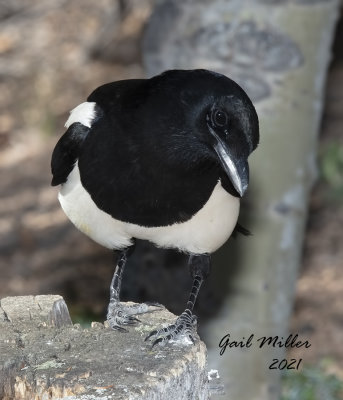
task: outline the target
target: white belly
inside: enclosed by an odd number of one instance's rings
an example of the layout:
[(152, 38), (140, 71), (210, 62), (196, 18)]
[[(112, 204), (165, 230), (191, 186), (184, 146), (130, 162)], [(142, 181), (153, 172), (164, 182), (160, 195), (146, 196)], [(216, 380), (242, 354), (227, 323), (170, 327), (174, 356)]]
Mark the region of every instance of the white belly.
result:
[(225, 243), (231, 234), (237, 222), (239, 211), (239, 199), (226, 192), (222, 187), (219, 180), (207, 203), (188, 221), (167, 226), (155, 227), (146, 227), (120, 221), (113, 218), (108, 214), (97, 208), (90, 195), (81, 185), (78, 164), (76, 163), (74, 169), (70, 174), (66, 183), (62, 185), (58, 198), (65, 213), (78, 229), (103, 246), (113, 249), (120, 249), (130, 246), (133, 238), (148, 240), (159, 247), (172, 248), (195, 254), (212, 253)]

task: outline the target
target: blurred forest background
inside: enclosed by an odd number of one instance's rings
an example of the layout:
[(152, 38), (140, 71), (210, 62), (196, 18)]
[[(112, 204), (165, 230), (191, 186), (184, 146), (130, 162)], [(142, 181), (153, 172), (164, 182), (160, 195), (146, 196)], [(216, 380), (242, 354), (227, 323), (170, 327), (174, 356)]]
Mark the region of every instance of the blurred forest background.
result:
[[(0, 1), (0, 260), (0, 298), (7, 296), (57, 293), (65, 298), (74, 321), (103, 320), (109, 296), (108, 289), (113, 272), (112, 254), (86, 237), (73, 227), (61, 210), (57, 200), (57, 189), (50, 187), (50, 158), (53, 147), (64, 130), (63, 126), (71, 109), (84, 100), (93, 89), (104, 83), (121, 79), (144, 77), (141, 49), (142, 32), (152, 10), (153, 0), (131, 1), (97, 0), (84, 0), (26, 1)], [(304, 358), (308, 364), (343, 381), (343, 131), (343, 23), (341, 19), (337, 26), (332, 60), (327, 82), (326, 99), (318, 152), (320, 176), (312, 193), (301, 270), (297, 285), (295, 306), (291, 322), (290, 331), (305, 335), (312, 344), (311, 351), (300, 349), (292, 350), (290, 357)], [(152, 265), (158, 263), (149, 246), (143, 247), (144, 268), (128, 276), (124, 282), (124, 297), (139, 300), (154, 295), (154, 300), (161, 300), (164, 293), (164, 303), (174, 312), (180, 312), (174, 304), (175, 288), (168, 289), (168, 273), (165, 277)], [(187, 296), (188, 281), (179, 288), (182, 299)], [(179, 255), (170, 253), (168, 260), (172, 263), (179, 263)], [(151, 279), (151, 274), (160, 274), (157, 280)], [(309, 379), (322, 379), (313, 373)], [(182, 281), (176, 274), (176, 282)], [(206, 292), (202, 297), (212, 295)]]

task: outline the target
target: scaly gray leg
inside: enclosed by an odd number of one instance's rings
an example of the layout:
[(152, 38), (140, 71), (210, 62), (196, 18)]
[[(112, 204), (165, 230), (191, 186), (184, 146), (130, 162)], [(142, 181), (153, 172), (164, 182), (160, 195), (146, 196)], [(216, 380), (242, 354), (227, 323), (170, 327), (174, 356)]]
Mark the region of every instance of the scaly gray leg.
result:
[(202, 255), (190, 255), (189, 260), (189, 266), (193, 279), (193, 283), (186, 309), (176, 320), (175, 323), (163, 328), (153, 331), (146, 337), (145, 341), (153, 340), (152, 347), (158, 344), (164, 345), (171, 340), (180, 338), (182, 336), (187, 336), (194, 344), (197, 327), (197, 318), (193, 313), (194, 306), (202, 283), (207, 276), (209, 275), (211, 263), (210, 256), (206, 254)]
[(118, 260), (114, 274), (111, 282), (110, 291), (110, 300), (107, 313), (107, 321), (112, 329), (124, 332), (128, 330), (122, 327), (122, 325), (134, 325), (141, 321), (134, 316), (137, 315), (155, 310), (150, 310), (148, 306), (163, 307), (156, 303), (146, 303), (131, 305), (127, 305), (120, 302), (120, 294), (122, 277), (127, 259), (129, 255), (133, 250), (134, 247), (131, 247), (120, 251)]

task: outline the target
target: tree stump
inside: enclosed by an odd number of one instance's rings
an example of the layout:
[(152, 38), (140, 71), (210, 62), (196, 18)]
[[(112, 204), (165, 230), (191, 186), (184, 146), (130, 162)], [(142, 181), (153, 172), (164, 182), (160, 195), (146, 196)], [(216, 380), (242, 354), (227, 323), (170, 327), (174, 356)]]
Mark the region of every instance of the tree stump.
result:
[(7, 297), (0, 301), (0, 398), (4, 400), (16, 399), (21, 400), (67, 399), (71, 400), (84, 399), (165, 399), (209, 399), (208, 378), (206, 368), (206, 347), (199, 339), (194, 346), (184, 342), (172, 343), (164, 347), (156, 346), (152, 349), (150, 344), (143, 341), (149, 332), (162, 324), (170, 324), (176, 317), (164, 309), (139, 316), (143, 323), (129, 328), (127, 333), (113, 331), (100, 322), (93, 322), (90, 328), (83, 328), (76, 324), (72, 324), (66, 304), (60, 295), (38, 296)]

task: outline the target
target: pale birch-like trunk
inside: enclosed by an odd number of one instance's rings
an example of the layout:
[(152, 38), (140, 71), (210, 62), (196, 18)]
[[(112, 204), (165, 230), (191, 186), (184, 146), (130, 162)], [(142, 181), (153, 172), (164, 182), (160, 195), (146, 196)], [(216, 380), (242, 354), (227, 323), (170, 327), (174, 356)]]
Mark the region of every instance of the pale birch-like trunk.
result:
[(322, 112), (324, 84), (330, 56), (330, 48), (339, 5), (338, 0), (278, 0), (242, 1), (238, 0), (178, 1), (159, 1), (147, 28), (144, 47), (145, 66), (149, 76), (171, 68), (206, 68), (221, 72), (234, 79), (244, 87), (255, 103), (259, 115), (261, 137), (260, 146), (250, 158), (251, 183), (243, 211), (243, 220), (254, 236), (231, 242), (214, 257), (213, 275), (218, 282), (218, 290), (227, 290), (227, 296), (220, 310), (204, 329), (204, 338), (209, 348), (210, 366), (219, 370), (227, 394), (221, 399), (258, 400), (278, 399), (280, 390), (280, 371), (268, 368), (274, 358), (284, 359), (286, 350), (269, 347), (260, 349), (255, 342), (249, 349), (227, 349), (223, 356), (219, 356), (219, 340), (229, 332), (233, 339), (240, 340), (254, 334), (254, 338), (277, 335), (285, 338), (288, 333), (288, 320), (292, 308), (295, 283), (301, 255), (309, 192), (316, 176), (316, 158), (317, 136)]

